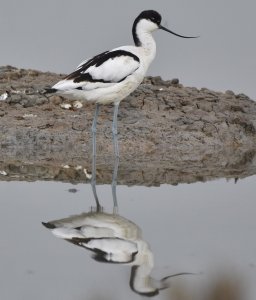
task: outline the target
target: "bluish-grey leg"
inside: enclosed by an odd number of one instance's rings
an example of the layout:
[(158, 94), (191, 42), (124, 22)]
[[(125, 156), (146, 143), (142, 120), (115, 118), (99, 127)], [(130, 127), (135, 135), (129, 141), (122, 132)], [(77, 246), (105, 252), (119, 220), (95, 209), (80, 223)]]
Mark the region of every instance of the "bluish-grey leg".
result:
[(119, 162), (119, 151), (117, 135), (117, 117), (118, 113), (119, 103), (118, 103), (114, 105), (114, 110), (112, 127), (113, 141), (115, 157), (114, 167), (112, 181), (112, 192), (114, 208), (114, 213), (117, 213), (118, 211), (117, 197), (116, 194), (117, 177)]
[(97, 211), (98, 211), (101, 209), (98, 198), (96, 190), (96, 137), (97, 125), (97, 121), (99, 110), (99, 104), (96, 104), (95, 112), (93, 121), (92, 126), (92, 145), (93, 149), (92, 158), (92, 173), (91, 184), (94, 197), (95, 198)]
[(117, 136), (117, 119), (119, 103), (118, 103), (114, 105), (114, 110), (113, 119), (112, 128), (113, 140), (115, 156), (118, 157), (119, 157), (119, 150)]
[(92, 125), (92, 134), (93, 150), (93, 155), (95, 158), (96, 154), (96, 138), (97, 124), (97, 120), (99, 112), (99, 105), (97, 102), (96, 105), (94, 117)]
[(115, 156), (115, 158), (113, 174), (111, 188), (112, 186), (112, 194), (114, 207), (113, 212), (116, 213), (118, 212), (118, 208), (116, 192), (117, 181), (117, 177), (119, 162), (119, 157), (117, 156)]

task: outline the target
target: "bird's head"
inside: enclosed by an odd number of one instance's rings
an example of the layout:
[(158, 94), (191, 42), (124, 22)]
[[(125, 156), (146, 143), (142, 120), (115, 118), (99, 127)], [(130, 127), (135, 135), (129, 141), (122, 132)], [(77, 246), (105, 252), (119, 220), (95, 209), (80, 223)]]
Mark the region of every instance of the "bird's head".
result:
[[(160, 14), (157, 12), (153, 10), (146, 10), (142, 12), (141, 12), (135, 20), (133, 26), (133, 36), (136, 36), (137, 30), (137, 28), (145, 32), (152, 32), (158, 29), (162, 29), (163, 30), (173, 34), (179, 37), (186, 38), (196, 38), (196, 36), (186, 36), (180, 35), (168, 29), (161, 25), (162, 18)], [(137, 42), (135, 39), (135, 44), (137, 45), (138, 40)]]

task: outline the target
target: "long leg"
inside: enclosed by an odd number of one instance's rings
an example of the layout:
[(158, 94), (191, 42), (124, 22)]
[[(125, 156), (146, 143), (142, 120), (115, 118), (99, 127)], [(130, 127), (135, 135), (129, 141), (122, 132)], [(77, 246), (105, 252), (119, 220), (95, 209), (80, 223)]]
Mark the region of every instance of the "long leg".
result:
[(117, 177), (119, 162), (119, 151), (117, 135), (117, 117), (118, 113), (119, 103), (116, 103), (114, 106), (114, 110), (112, 127), (113, 141), (115, 157), (114, 167), (112, 181), (112, 185), (111, 183), (112, 188), (112, 192), (114, 208), (114, 213), (117, 213), (118, 211), (117, 197), (116, 194)]
[(117, 119), (119, 103), (116, 103), (114, 106), (114, 112), (113, 117), (112, 130), (113, 138), (114, 148), (115, 156), (118, 157), (119, 157), (119, 150), (117, 136)]
[(91, 130), (92, 130), (92, 134), (93, 150), (93, 155), (95, 158), (96, 154), (96, 140), (97, 124), (97, 120), (99, 112), (99, 105), (97, 102), (96, 105), (94, 117)]
[(93, 150), (92, 153), (92, 173), (91, 184), (93, 193), (96, 203), (97, 211), (101, 210), (100, 209), (100, 205), (97, 194), (96, 189), (96, 137), (97, 125), (97, 121), (99, 110), (99, 104), (96, 104), (95, 112), (93, 121), (92, 126), (92, 146)]
[(118, 212), (118, 208), (116, 192), (117, 178), (118, 169), (119, 163), (119, 158), (117, 155), (115, 158), (113, 174), (111, 188), (112, 186), (112, 194), (113, 198), (114, 210), (113, 208), (114, 213), (117, 213)]

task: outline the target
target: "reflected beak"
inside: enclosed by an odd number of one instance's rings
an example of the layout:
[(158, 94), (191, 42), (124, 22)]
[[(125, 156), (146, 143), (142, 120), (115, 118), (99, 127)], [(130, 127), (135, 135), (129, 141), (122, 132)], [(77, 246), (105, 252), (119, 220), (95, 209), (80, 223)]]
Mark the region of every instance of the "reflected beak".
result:
[(200, 36), (186, 36), (180, 35), (166, 28), (161, 25), (157, 26), (160, 28), (158, 29), (161, 29), (179, 37), (186, 38), (197, 38)]

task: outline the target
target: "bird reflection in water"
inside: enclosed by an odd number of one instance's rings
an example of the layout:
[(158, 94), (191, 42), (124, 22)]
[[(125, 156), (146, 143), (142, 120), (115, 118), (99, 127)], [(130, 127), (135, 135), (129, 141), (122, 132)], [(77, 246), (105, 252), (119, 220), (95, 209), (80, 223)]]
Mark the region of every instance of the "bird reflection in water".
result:
[(92, 211), (57, 220), (50, 221), (42, 224), (51, 231), (53, 235), (92, 252), (92, 258), (99, 262), (118, 264), (123, 264), (131, 267), (130, 286), (133, 291), (144, 296), (153, 296), (158, 294), (160, 290), (165, 289), (169, 287), (169, 278), (176, 276), (190, 274), (192, 273), (180, 273), (165, 277), (160, 280), (155, 279), (151, 275), (154, 265), (154, 256), (148, 243), (143, 239), (141, 229), (133, 222), (123, 217), (117, 213), (116, 184), (116, 179), (119, 160), (116, 157), (113, 175), (112, 186), (113, 203), (114, 209), (113, 213), (106, 213), (101, 206), (96, 192), (95, 163), (93, 167), (92, 182), (92, 188), (96, 203), (96, 211)]

